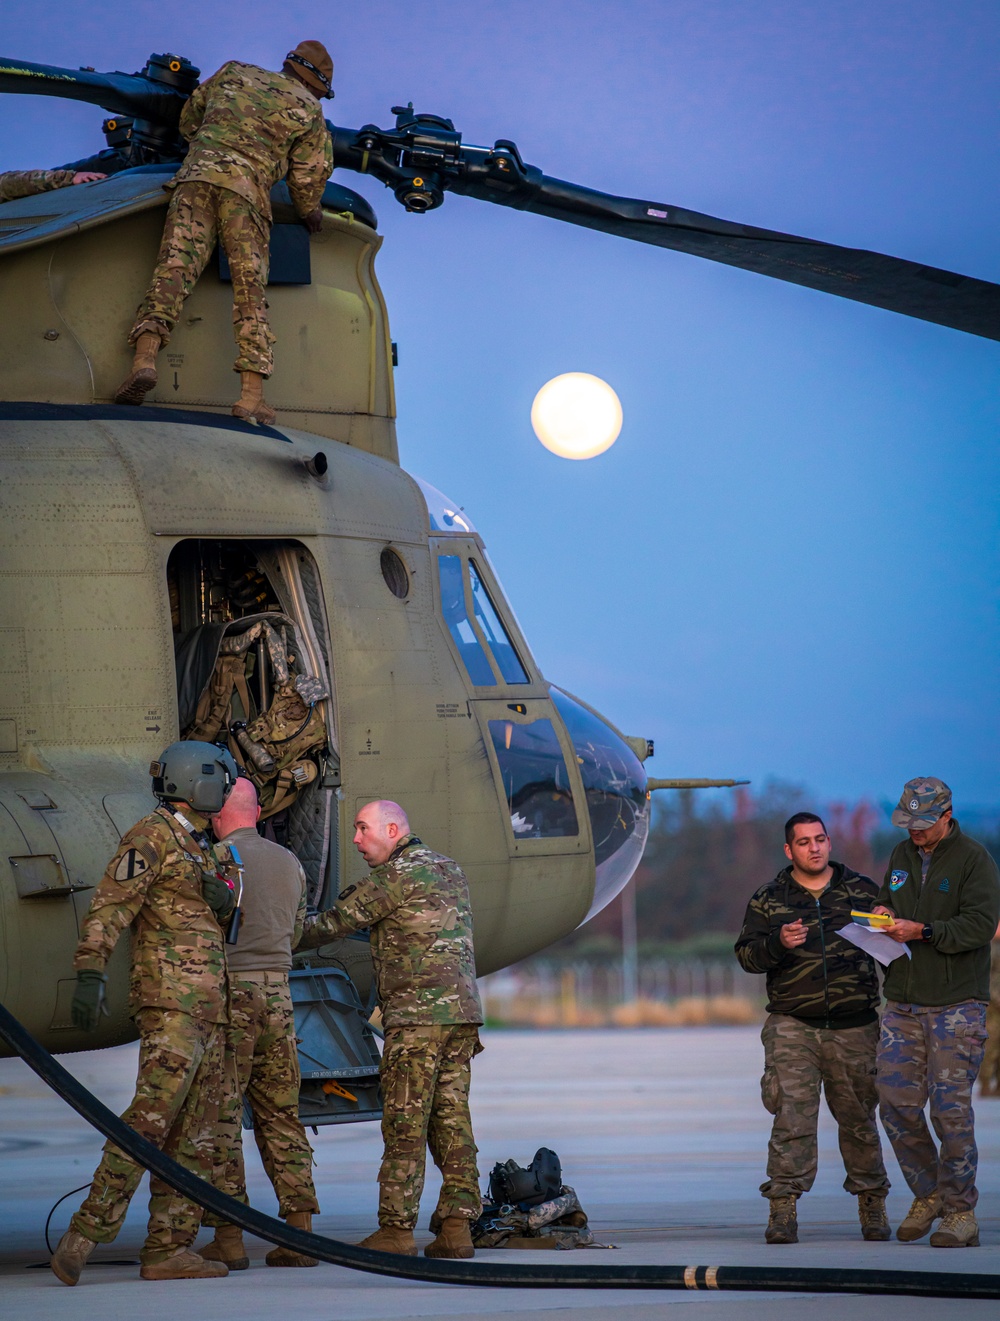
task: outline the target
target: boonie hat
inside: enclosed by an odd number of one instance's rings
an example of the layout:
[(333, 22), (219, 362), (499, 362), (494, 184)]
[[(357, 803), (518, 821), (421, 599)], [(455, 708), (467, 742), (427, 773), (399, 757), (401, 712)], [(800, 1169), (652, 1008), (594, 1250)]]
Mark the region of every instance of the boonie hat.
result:
[(952, 791), (942, 780), (932, 777), (918, 777), (907, 782), (897, 805), (891, 815), (892, 825), (906, 829), (924, 829), (934, 825), (946, 811), (952, 807)]
[(307, 40), (298, 44), (285, 58), (285, 66), (291, 65), (295, 73), (325, 98), (333, 98), (332, 80), (334, 65), (331, 57), (323, 44), (317, 41)]

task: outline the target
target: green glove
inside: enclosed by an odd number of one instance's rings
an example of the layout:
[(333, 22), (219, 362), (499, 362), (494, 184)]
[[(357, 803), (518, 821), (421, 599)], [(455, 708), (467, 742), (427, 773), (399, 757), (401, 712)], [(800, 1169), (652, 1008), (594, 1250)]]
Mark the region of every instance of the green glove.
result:
[(215, 915), (220, 926), (226, 922), (236, 907), (236, 898), (234, 892), (225, 879), (213, 872), (202, 871), (203, 896)]
[(101, 1016), (109, 1016), (105, 994), (106, 978), (102, 973), (91, 970), (77, 972), (77, 986), (71, 1004), (71, 1021), (75, 1027), (88, 1032), (95, 1030)]

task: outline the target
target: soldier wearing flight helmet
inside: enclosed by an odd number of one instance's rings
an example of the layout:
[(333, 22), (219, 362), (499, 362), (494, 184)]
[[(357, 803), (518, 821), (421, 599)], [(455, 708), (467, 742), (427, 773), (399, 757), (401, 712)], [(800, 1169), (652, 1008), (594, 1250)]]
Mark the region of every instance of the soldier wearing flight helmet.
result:
[[(122, 1118), (134, 1129), (194, 1173), (210, 1177), (219, 1098), (227, 992), (223, 928), (235, 907), (235, 894), (226, 879), (228, 860), (212, 848), (205, 833), (209, 816), (220, 810), (238, 775), (230, 752), (211, 744), (188, 740), (170, 745), (151, 766), (152, 788), (161, 805), (126, 832), (93, 895), (74, 959), (77, 983), (71, 1011), (76, 1028), (94, 1030), (105, 1007), (105, 968), (125, 927), (132, 927), (130, 1011), (141, 1037), (135, 1097)], [(144, 1170), (109, 1140), (87, 1196), (52, 1257), (51, 1268), (64, 1284), (75, 1285), (96, 1243), (112, 1242), (120, 1229)], [(151, 1175), (149, 1232), (141, 1253), (141, 1277), (148, 1280), (209, 1277), (228, 1274), (225, 1265), (206, 1261), (190, 1249), (200, 1226), (201, 1210)]]

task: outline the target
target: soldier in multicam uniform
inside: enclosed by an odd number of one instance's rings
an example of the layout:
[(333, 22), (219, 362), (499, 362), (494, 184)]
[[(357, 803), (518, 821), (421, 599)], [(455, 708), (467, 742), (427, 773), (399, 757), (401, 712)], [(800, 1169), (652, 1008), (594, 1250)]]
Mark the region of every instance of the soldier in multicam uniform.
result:
[(286, 176), (294, 208), (312, 233), (322, 225), (321, 197), (332, 170), (332, 147), (318, 98), (332, 96), (333, 61), (320, 42), (305, 41), (287, 55), (281, 73), (231, 61), (195, 90), (181, 111), (180, 132), (191, 144), (187, 157), (169, 187), (173, 190), (156, 267), (128, 340), (136, 347), (132, 371), (116, 392), (116, 404), (140, 404), (157, 382), (156, 357), (168, 340), (183, 306), (219, 240), (229, 261), (233, 285), (234, 327), (239, 352), (233, 369), (241, 373), (242, 395), (231, 411), (239, 418), (270, 425), (276, 415), (263, 399), (263, 380), (271, 375), (273, 335), (268, 325), (266, 297), (272, 185)]
[(11, 171), (0, 174), (0, 203), (6, 202), (69, 186), (100, 181), (108, 177), (104, 173), (89, 171), (75, 171), (71, 169), (48, 170)]
[(478, 1028), (484, 1020), (476, 981), (468, 881), (457, 863), (425, 847), (411, 831), (405, 813), (397, 803), (382, 801), (367, 804), (356, 816), (354, 842), (373, 871), (344, 890), (333, 908), (307, 919), (300, 948), (315, 947), (359, 929), (370, 928), (374, 969), (385, 1035), (381, 1066), (384, 1154), (379, 1176), (379, 1230), (362, 1241), (362, 1247), (411, 1256), (417, 1253), (414, 1237), (428, 1146), (444, 1181), (431, 1227), (437, 1237), (424, 1251), (430, 1257), (465, 1258), (474, 1256), (470, 1228), (481, 1212), (475, 1144), (469, 1110), (470, 1062), (481, 1050)]
[[(278, 1198), (279, 1213), (292, 1227), (311, 1233), (313, 1214), (319, 1211), (311, 1170), (313, 1153), (298, 1115), (300, 1074), (288, 973), (306, 913), (306, 877), (294, 854), (259, 835), (255, 826), (260, 814), (256, 790), (250, 779), (241, 778), (212, 822), (214, 833), (242, 868), (241, 923), (237, 942), (227, 949), (230, 997), (222, 1096), (217, 1137), (216, 1184), (229, 1195), (247, 1203), (241, 1134), (242, 1101), (246, 1094), (253, 1115), (254, 1135), (265, 1169)], [(223, 1262), (231, 1271), (249, 1267), (241, 1229), (207, 1213), (202, 1223), (215, 1228), (215, 1239), (200, 1252), (204, 1259)], [(318, 1265), (317, 1259), (280, 1246), (266, 1253), (268, 1266), (306, 1267)]]
[(760, 1190), (771, 1206), (765, 1241), (774, 1244), (797, 1243), (797, 1199), (811, 1188), (817, 1172), (817, 1126), (821, 1085), (839, 1129), (839, 1143), (846, 1170), (845, 1189), (857, 1196), (863, 1239), (882, 1242), (891, 1236), (884, 1203), (889, 1186), (876, 1125), (875, 1057), (878, 1038), (879, 986), (873, 959), (837, 933), (851, 921), (851, 910), (869, 910), (878, 890), (874, 881), (830, 859), (831, 842), (820, 816), (798, 812), (785, 825), (785, 852), (791, 864), (752, 896), (735, 949), (739, 962), (748, 973), (767, 973), (768, 1015), (762, 1033), (766, 1062), (761, 1084), (763, 1104), (774, 1117), (768, 1152), (767, 1179)]
[[(878, 1087), (882, 1122), (914, 1200), (896, 1235), (901, 1241), (914, 1241), (926, 1235), (938, 1217), (943, 1219), (929, 1241), (935, 1247), (979, 1246), (976, 1178), (978, 1159), (973, 1122), (972, 1089), (984, 1055), (986, 1010), (990, 999), (990, 946), (1000, 918), (1000, 880), (996, 864), (983, 846), (964, 834), (952, 815), (952, 791), (938, 778), (921, 777), (907, 782), (891, 820), (909, 833), (893, 850), (874, 911), (893, 916), (887, 935), (909, 946), (911, 958), (897, 958), (888, 967), (884, 989), (887, 1001), (878, 1053)], [(930, 1133), (923, 1113), (927, 1100), (940, 1151)]]
[[(73, 1023), (90, 1031), (104, 1012), (105, 966), (125, 927), (132, 926), (130, 1009), (141, 1036), (136, 1094), (122, 1118), (136, 1131), (200, 1177), (212, 1177), (227, 998), (224, 940), (221, 926), (236, 905), (231, 887), (219, 872), (226, 862), (204, 836), (208, 813), (219, 809), (237, 777), (237, 766), (228, 752), (208, 743), (186, 742), (170, 745), (152, 767), (153, 791), (162, 805), (125, 834), (92, 898), (74, 961), (78, 982), (72, 1005)], [(96, 1243), (110, 1243), (118, 1234), (144, 1169), (109, 1140), (87, 1196), (50, 1259), (53, 1271), (64, 1284), (75, 1285)], [(141, 1253), (141, 1279), (152, 1280), (214, 1277), (228, 1274), (224, 1265), (206, 1261), (189, 1249), (198, 1232), (201, 1210), (151, 1175), (148, 1234)]]

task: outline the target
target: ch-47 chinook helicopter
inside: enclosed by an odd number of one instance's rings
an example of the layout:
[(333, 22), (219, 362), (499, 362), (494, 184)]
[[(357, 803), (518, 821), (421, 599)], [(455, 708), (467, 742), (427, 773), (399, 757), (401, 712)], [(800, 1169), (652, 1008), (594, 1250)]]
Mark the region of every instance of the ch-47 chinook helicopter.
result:
[[(260, 761), (253, 736), (289, 666), (311, 696), (304, 715), (320, 733), (289, 768), (274, 822), (305, 863), (312, 900), (321, 906), (364, 870), (349, 837), (356, 806), (378, 796), (398, 798), (433, 845), (462, 860), (472, 886), (478, 968), (485, 974), (543, 948), (608, 903), (632, 876), (646, 842), (650, 789), (734, 781), (647, 780), (642, 763), (653, 750), (541, 676), (471, 520), (445, 495), (399, 468), (394, 426), (393, 345), (372, 262), (381, 242), (370, 204), (343, 185), (327, 184), (320, 234), (297, 224), (282, 184), (275, 189), (269, 303), (281, 350), (268, 392), (280, 423), (263, 429), (230, 418), (230, 295), (224, 263), (199, 281), (165, 354), (158, 388), (140, 410), (110, 403), (131, 358), (124, 336), (153, 266), (169, 179), (185, 152), (176, 121), (200, 74), (185, 58), (162, 55), (137, 75), (101, 74), (0, 59), (0, 91), (65, 96), (105, 108), (107, 148), (73, 167), (108, 173), (107, 180), (9, 202), (0, 213), (0, 289), (7, 314), (0, 329), (3, 500), (0, 737), (0, 1000), (51, 1050), (86, 1050), (129, 1040), (124, 941), (108, 969), (111, 1016), (93, 1036), (71, 1027), (72, 954), (91, 890), (123, 831), (152, 807), (146, 768), (162, 747), (196, 727), (226, 654), (240, 660), (216, 737)], [(449, 191), (717, 260), (995, 339), (1000, 337), (1000, 289), (992, 284), (894, 258), (734, 224), (666, 205), (613, 197), (550, 178), (523, 162), (513, 142), (467, 146), (450, 121), (404, 108), (392, 130), (331, 128), (336, 167), (375, 175), (410, 212), (434, 210)], [(350, 940), (321, 950), (299, 976), (305, 1119), (314, 1124), (376, 1114), (373, 1056), (364, 1036), (371, 978), (366, 943)]]

